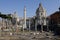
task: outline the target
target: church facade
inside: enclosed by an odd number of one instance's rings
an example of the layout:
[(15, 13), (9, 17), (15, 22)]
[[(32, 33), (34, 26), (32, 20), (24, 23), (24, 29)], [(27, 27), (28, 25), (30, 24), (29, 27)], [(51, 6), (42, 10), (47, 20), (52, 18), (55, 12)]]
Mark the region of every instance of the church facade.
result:
[(39, 6), (36, 11), (36, 16), (37, 24), (44, 25), (46, 25), (46, 12), (41, 3), (40, 2)]

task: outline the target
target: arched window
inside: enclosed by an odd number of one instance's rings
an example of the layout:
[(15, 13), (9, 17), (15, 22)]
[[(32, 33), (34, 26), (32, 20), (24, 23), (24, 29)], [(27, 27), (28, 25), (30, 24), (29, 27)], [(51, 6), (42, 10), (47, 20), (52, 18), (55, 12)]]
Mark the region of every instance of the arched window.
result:
[(40, 14), (43, 15), (43, 13)]

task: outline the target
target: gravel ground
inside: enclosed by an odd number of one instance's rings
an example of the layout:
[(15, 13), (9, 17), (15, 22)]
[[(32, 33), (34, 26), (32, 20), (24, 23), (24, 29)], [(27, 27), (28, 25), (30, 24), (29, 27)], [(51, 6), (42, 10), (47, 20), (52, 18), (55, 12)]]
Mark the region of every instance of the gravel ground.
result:
[[(7, 34), (2, 34), (2, 35), (0, 35), (0, 40), (60, 40), (60, 37), (57, 37), (57, 36), (52, 36), (50, 33), (48, 33), (50, 35), (46, 36), (47, 34), (46, 34), (47, 32), (45, 33), (45, 32), (44, 33), (35, 34), (36, 32), (32, 32), (32, 33), (14, 33), (15, 34), (9, 35), (9, 32), (8, 35)], [(37, 33), (38, 33), (38, 32)]]

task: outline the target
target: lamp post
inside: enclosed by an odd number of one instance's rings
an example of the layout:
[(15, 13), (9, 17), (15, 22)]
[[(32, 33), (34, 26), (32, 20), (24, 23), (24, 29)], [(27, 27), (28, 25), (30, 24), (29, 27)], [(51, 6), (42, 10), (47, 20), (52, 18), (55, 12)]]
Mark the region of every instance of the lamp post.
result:
[(46, 20), (47, 24), (47, 31), (49, 31), (48, 23), (48, 19)]
[(37, 33), (37, 17), (34, 17), (35, 23), (35, 30)]
[(35, 20), (35, 30), (37, 33), (37, 20)]
[(23, 18), (22, 25), (22, 30), (24, 34), (24, 20)]
[(59, 10), (60, 12), (60, 8), (59, 6)]
[(30, 17), (29, 19), (29, 33), (30, 31)]
[(41, 30), (43, 33), (43, 20), (41, 20)]
[(24, 31), (24, 25), (22, 25), (23, 27), (23, 33)]
[(18, 32), (17, 22), (17, 18), (15, 19), (16, 23), (16, 32)]

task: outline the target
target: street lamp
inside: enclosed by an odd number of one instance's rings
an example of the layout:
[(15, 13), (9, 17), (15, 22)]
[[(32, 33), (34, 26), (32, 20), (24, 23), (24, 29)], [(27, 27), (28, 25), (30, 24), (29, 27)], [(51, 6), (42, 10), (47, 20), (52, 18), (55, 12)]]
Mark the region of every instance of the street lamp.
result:
[(35, 20), (35, 30), (37, 33), (37, 20)]
[(46, 21), (47, 23), (47, 31), (49, 31), (48, 22), (49, 24), (48, 17)]
[(30, 31), (30, 17), (29, 19), (29, 33)]
[(43, 20), (41, 20), (41, 30), (43, 33)]
[(35, 23), (35, 30), (37, 33), (37, 17), (34, 17)]

